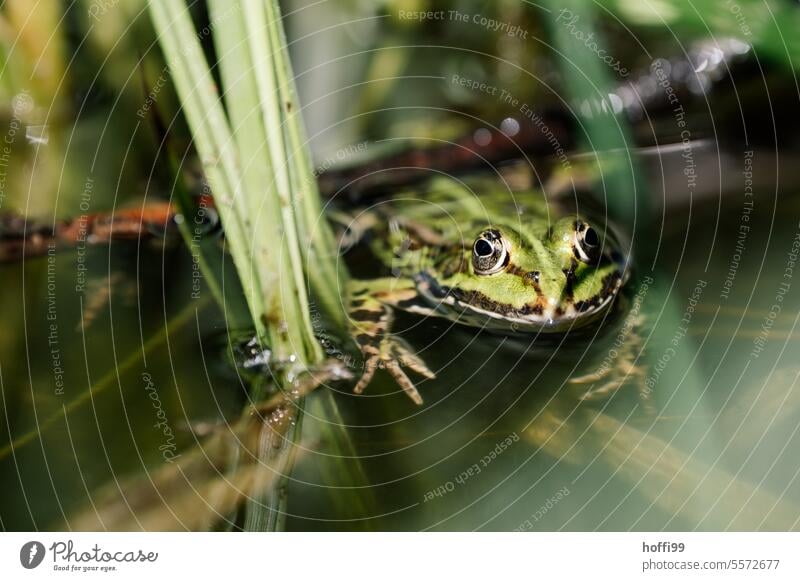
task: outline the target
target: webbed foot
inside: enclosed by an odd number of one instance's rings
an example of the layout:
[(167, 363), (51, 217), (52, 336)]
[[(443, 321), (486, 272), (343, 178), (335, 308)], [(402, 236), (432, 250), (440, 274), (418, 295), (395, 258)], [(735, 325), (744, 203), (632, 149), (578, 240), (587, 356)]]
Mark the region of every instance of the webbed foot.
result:
[(636, 386), (639, 394), (639, 401), (648, 411), (652, 411), (651, 393), (646, 387), (646, 383), (649, 367), (641, 361), (642, 343), (640, 333), (644, 320), (643, 315), (637, 315), (631, 322), (624, 344), (614, 350), (616, 356), (610, 361), (604, 361), (596, 371), (585, 375), (570, 378), (569, 383), (575, 385), (585, 385), (589, 387), (578, 397), (583, 401), (596, 401), (606, 398), (624, 386)]
[(414, 353), (405, 341), (398, 337), (390, 335), (386, 335), (380, 339), (378, 346), (368, 344), (360, 345), (365, 358), (364, 364), (365, 370), (362, 376), (354, 388), (354, 392), (358, 394), (362, 393), (373, 378), (376, 369), (381, 368), (386, 369), (398, 384), (417, 405), (421, 405), (423, 400), (414, 384), (402, 368), (406, 367), (429, 379), (433, 379), (437, 376), (425, 363), (421, 358)]
[(414, 384), (403, 369), (405, 367), (426, 378), (433, 379), (436, 375), (402, 338), (391, 334), (391, 327), (393, 319), (392, 303), (398, 301), (407, 300), (416, 296), (416, 291), (411, 287), (396, 286), (397, 282), (392, 278), (386, 288), (378, 292), (373, 288), (357, 289), (351, 301), (349, 314), (352, 333), (364, 358), (364, 372), (354, 389), (357, 394), (362, 393), (371, 381), (377, 369), (382, 368), (388, 372), (416, 405), (421, 405), (423, 400)]

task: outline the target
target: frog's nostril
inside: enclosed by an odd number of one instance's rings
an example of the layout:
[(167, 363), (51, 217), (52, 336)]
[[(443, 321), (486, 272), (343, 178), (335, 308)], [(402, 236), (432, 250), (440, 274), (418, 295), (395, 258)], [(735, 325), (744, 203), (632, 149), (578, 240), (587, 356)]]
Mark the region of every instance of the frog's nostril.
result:
[(524, 276), (524, 281), (529, 284), (533, 283), (534, 284), (538, 284), (540, 281), (540, 271), (529, 271)]

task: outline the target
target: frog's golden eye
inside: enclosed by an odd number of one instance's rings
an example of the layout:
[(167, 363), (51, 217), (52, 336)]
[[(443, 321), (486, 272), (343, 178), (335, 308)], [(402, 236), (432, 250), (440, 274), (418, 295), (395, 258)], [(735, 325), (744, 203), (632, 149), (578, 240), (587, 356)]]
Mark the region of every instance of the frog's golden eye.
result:
[(602, 243), (599, 236), (595, 229), (585, 222), (579, 222), (576, 224), (575, 241), (574, 247), (576, 257), (584, 263), (595, 264), (600, 260)]
[(509, 259), (507, 247), (498, 230), (487, 230), (480, 235), (473, 244), (472, 259), (472, 263), (476, 274), (483, 275), (487, 275), (496, 273), (503, 269), (508, 263)]

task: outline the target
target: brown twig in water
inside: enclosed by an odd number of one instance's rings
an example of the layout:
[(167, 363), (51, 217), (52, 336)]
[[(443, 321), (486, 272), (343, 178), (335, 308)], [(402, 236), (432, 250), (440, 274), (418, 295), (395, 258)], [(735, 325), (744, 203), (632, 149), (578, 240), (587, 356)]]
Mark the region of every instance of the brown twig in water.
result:
[(119, 210), (111, 214), (100, 213), (83, 215), (70, 220), (61, 220), (49, 225), (36, 222), (14, 214), (7, 214), (0, 216), (0, 264), (43, 255), (53, 248), (59, 251), (75, 247), (82, 243), (89, 245), (107, 244), (113, 240), (138, 240), (162, 237), (175, 228), (176, 209), (166, 201), (146, 205), (140, 208)]

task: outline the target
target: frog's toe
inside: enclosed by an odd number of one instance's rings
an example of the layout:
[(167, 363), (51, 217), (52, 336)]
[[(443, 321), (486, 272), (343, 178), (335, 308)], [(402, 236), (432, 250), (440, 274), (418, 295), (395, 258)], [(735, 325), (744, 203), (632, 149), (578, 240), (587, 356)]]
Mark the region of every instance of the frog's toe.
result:
[(361, 394), (370, 383), (381, 359), (377, 356), (370, 356), (365, 360), (364, 365), (365, 370), (361, 377), (353, 389), (354, 393)]
[(354, 393), (361, 394), (369, 384), (374, 376), (376, 369), (380, 367), (385, 368), (406, 393), (416, 404), (421, 405), (423, 401), (418, 391), (412, 382), (401, 368), (402, 363), (399, 360), (388, 357), (381, 357), (376, 355), (366, 359), (365, 364), (365, 371), (354, 388)]
[(596, 383), (606, 378), (611, 374), (611, 367), (602, 367), (594, 372), (579, 376), (574, 376), (569, 378), (568, 383), (580, 385)]
[(580, 396), (581, 401), (599, 401), (609, 396), (624, 386), (628, 384), (628, 378), (617, 378), (605, 382), (599, 385), (594, 385)]
[(398, 384), (405, 392), (411, 400), (418, 405), (422, 405), (424, 401), (413, 383), (401, 368), (397, 361), (392, 361), (390, 365), (387, 365), (387, 369)]
[(422, 358), (418, 356), (404, 340), (398, 337), (394, 337), (392, 343), (392, 348), (395, 358), (402, 366), (407, 367), (419, 374), (429, 379), (436, 379), (436, 374), (427, 365)]

